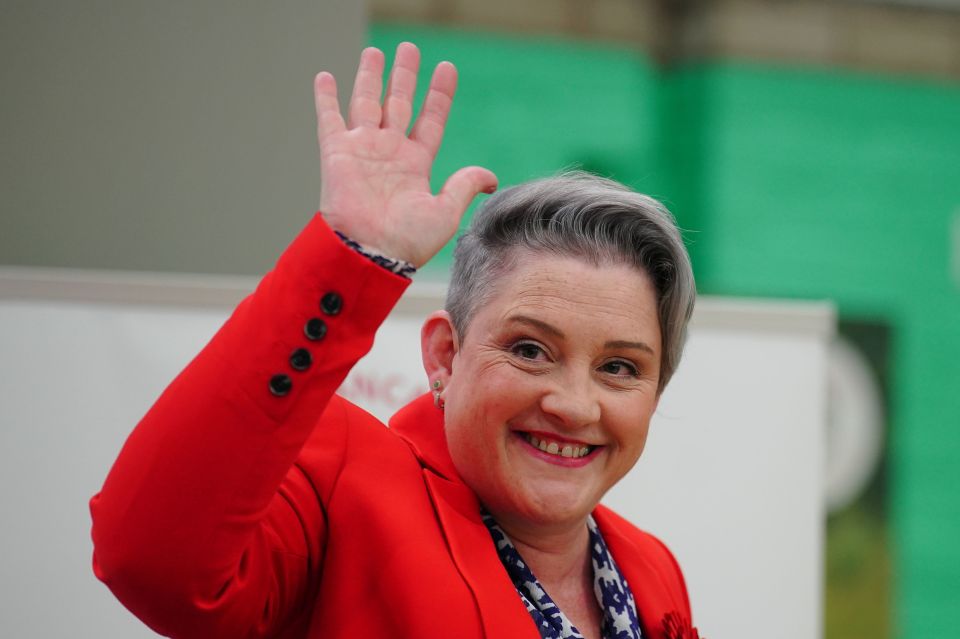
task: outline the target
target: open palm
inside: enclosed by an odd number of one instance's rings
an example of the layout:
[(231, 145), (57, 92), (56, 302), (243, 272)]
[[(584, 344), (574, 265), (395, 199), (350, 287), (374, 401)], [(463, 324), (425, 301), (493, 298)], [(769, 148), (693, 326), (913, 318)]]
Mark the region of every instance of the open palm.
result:
[(410, 123), (420, 57), (416, 46), (404, 42), (398, 47), (385, 98), (380, 104), (384, 57), (375, 47), (363, 50), (345, 123), (339, 109), (335, 79), (328, 72), (318, 74), (314, 84), (321, 162), (321, 212), (331, 226), (358, 242), (392, 257), (422, 266), (453, 236), (468, 205), (479, 192), (493, 192), (498, 182), (491, 171), (475, 166), (463, 168), (453, 174), (435, 196), (430, 191), (430, 172), (442, 139), (457, 83), (455, 66), (445, 61), (436, 67), (420, 113), (408, 136), (407, 129)]

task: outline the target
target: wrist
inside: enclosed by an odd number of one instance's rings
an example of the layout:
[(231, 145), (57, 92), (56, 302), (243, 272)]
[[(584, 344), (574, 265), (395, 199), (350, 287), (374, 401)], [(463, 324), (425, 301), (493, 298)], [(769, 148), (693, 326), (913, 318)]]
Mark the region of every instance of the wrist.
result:
[(395, 274), (410, 280), (417, 269), (413, 264), (405, 260), (395, 258), (385, 254), (377, 248), (362, 244), (354, 240), (338, 230), (334, 229), (335, 235), (350, 248), (372, 261), (379, 266)]

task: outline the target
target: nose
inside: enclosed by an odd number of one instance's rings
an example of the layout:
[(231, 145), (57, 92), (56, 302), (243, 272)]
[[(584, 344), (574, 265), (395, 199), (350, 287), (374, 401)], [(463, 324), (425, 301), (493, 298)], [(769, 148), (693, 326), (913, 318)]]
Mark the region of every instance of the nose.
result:
[(590, 374), (574, 374), (570, 373), (550, 387), (543, 395), (540, 402), (541, 410), (559, 422), (565, 428), (576, 429), (598, 423), (601, 415), (601, 408), (599, 399), (597, 395), (598, 391)]

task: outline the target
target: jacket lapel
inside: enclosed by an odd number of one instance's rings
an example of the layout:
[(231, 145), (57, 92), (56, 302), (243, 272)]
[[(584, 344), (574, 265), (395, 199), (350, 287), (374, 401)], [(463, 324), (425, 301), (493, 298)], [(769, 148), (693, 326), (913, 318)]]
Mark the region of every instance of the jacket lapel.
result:
[(408, 405), (390, 420), (390, 428), (406, 441), (421, 462), (424, 481), (446, 541), (452, 560), (472, 593), (480, 615), (484, 633), (488, 639), (539, 639), (539, 634), (499, 559), (489, 533), (480, 516), (480, 505), (474, 494), (461, 480), (450, 457), (443, 428), (443, 413), (433, 406), (429, 393)]
[(669, 593), (677, 594), (677, 585), (666, 582), (662, 566), (658, 567), (651, 559), (649, 551), (645, 552), (632, 538), (621, 530), (622, 519), (604, 506), (599, 506), (594, 510), (593, 515), (608, 547), (633, 594), (644, 639), (665, 639), (664, 623), (666, 614), (673, 612), (690, 614), (685, 603)]
[(479, 504), (471, 490), (461, 482), (448, 480), (424, 468), (424, 478), (454, 562), (474, 596), (480, 615), (485, 636), (489, 639), (512, 638), (539, 639), (539, 634), (497, 555), (491, 537), (479, 514)]

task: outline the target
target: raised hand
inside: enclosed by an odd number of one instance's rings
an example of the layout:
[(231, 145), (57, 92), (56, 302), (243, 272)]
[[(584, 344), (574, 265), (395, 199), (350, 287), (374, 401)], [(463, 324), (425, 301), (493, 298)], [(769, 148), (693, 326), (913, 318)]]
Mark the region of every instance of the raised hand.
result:
[(334, 76), (324, 71), (317, 75), (314, 84), (321, 163), (321, 212), (330, 226), (353, 239), (384, 254), (422, 266), (453, 236), (468, 205), (479, 192), (494, 192), (498, 182), (492, 171), (476, 166), (462, 168), (448, 178), (438, 195), (431, 194), (429, 181), (432, 164), (440, 145), (457, 83), (457, 71), (450, 62), (441, 62), (435, 69), (420, 112), (408, 136), (420, 58), (419, 50), (411, 43), (399, 44), (382, 105), (381, 94), (384, 54), (375, 47), (363, 50), (345, 123), (340, 113)]

